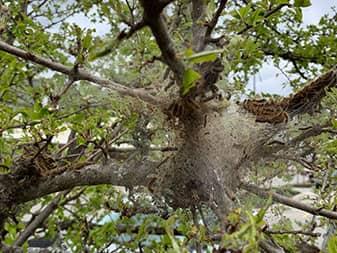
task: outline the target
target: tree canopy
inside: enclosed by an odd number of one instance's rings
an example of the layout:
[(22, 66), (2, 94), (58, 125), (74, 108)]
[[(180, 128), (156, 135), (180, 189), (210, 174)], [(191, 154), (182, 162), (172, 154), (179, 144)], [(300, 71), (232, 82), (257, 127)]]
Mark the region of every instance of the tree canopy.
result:
[[(42, 237), (70, 252), (223, 252), (337, 252), (336, 218), (337, 104), (337, 13), (335, 8), (320, 18), (319, 24), (303, 24), (303, 9), (311, 6), (310, 0), (89, 0), (75, 1), (53, 0), (0, 0), (0, 247), (3, 252), (23, 252)], [(248, 81), (267, 64), (276, 66), (294, 92), (286, 96), (256, 92), (247, 89)], [(278, 203), (304, 211), (314, 217), (309, 224), (297, 224), (291, 219), (281, 218), (274, 224), (269, 224), (265, 216), (271, 212), (274, 218), (286, 211)], [(315, 192), (315, 201), (308, 204), (293, 198), (296, 193), (292, 178), (303, 174), (310, 175), (310, 180), (303, 185)], [(328, 230), (322, 246), (317, 244), (317, 227)], [(278, 178), (282, 183), (275, 184)]]

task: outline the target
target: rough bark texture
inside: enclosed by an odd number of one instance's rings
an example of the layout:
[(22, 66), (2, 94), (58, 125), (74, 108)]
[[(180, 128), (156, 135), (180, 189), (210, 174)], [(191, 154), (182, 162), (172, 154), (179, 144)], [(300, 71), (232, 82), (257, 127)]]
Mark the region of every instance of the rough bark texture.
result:
[(55, 176), (42, 177), (32, 176), (21, 176), (9, 174), (0, 175), (0, 229), (7, 217), (11, 215), (17, 206), (22, 203), (39, 198), (51, 193), (62, 191), (67, 189), (71, 189), (76, 186), (107, 184), (117, 185), (126, 187), (139, 185), (139, 186), (148, 184), (148, 180), (147, 176), (152, 173), (157, 164), (150, 161), (134, 161), (129, 164), (124, 164), (120, 165), (116, 164), (112, 161), (108, 161), (106, 165), (94, 165), (88, 166), (80, 170), (71, 170)]

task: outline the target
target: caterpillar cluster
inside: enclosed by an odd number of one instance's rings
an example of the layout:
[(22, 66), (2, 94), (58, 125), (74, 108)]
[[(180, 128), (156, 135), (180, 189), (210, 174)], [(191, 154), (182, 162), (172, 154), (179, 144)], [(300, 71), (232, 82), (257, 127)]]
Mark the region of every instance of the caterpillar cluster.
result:
[(275, 124), (284, 123), (288, 122), (289, 117), (288, 114), (283, 106), (277, 102), (276, 101), (263, 99), (258, 100), (254, 100), (246, 99), (242, 104), (243, 108), (249, 112), (255, 115), (256, 115), (256, 122), (266, 122), (271, 124)]

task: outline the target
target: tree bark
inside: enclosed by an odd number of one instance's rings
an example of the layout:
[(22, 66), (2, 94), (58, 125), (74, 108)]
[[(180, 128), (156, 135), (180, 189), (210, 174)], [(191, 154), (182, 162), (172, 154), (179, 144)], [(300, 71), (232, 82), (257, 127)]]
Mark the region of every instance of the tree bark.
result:
[(149, 161), (145, 161), (141, 162), (133, 161), (129, 164), (116, 165), (113, 161), (109, 161), (103, 165), (94, 165), (88, 166), (80, 170), (73, 170), (67, 171), (59, 175), (46, 177), (28, 176), (20, 176), (13, 174), (6, 174), (0, 175), (0, 229), (2, 226), (6, 218), (13, 212), (13, 208), (17, 207), (17, 205), (39, 198), (52, 193), (70, 189), (77, 186), (108, 184), (127, 187), (132, 186), (146, 186), (150, 179), (147, 177), (153, 172), (157, 165), (157, 163)]

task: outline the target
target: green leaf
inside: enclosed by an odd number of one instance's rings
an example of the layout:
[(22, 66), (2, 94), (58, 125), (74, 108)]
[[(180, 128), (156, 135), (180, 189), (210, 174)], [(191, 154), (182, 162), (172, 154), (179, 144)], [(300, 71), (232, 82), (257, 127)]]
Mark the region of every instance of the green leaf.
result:
[(307, 7), (311, 6), (311, 1), (309, 0), (295, 0), (294, 5), (296, 7)]
[(263, 21), (264, 17), (264, 11), (260, 9), (259, 9), (255, 11), (254, 11), (250, 18), (250, 23), (253, 25), (255, 25), (260, 22)]
[(328, 242), (328, 253), (337, 253), (337, 236), (333, 236), (333, 238), (332, 236)]
[(91, 45), (92, 40), (92, 36), (91, 31), (88, 31), (83, 39), (83, 48), (88, 49)]
[(240, 8), (238, 12), (239, 15), (242, 20), (244, 20), (247, 16), (251, 8), (250, 4), (249, 4), (245, 6)]
[(194, 53), (193, 49), (191, 48), (187, 48), (185, 52), (184, 53), (185, 56), (188, 57), (192, 56)]
[(217, 57), (217, 55), (223, 53), (223, 50), (212, 50), (210, 51), (204, 51), (199, 53), (191, 54), (191, 51), (186, 51), (185, 56), (187, 53), (190, 54), (190, 55), (185, 58), (186, 59), (191, 62), (194, 63), (201, 63), (205, 62), (214, 61)]
[(261, 208), (255, 217), (255, 222), (257, 226), (261, 226), (265, 224), (263, 220), (264, 217), (269, 207), (271, 206), (272, 202), (272, 197), (270, 196), (265, 206), (266, 207)]
[(112, 7), (118, 14), (122, 13), (123, 8), (121, 3), (119, 2), (121, 1), (113, 1), (112, 6)]
[(337, 120), (336, 119), (332, 119), (331, 121), (332, 125), (333, 128), (336, 129), (337, 129)]
[(231, 37), (228, 47), (231, 48), (236, 47), (240, 47), (241, 49), (241, 44), (246, 40), (241, 36), (239, 35), (235, 35)]
[(295, 9), (295, 17), (296, 21), (301, 22), (303, 18), (303, 16), (302, 9), (298, 7), (296, 8)]
[[(106, 56), (112, 52), (119, 44), (119, 41), (115, 39), (112, 39), (105, 42), (98, 43), (98, 45), (95, 45), (95, 47), (92, 51), (89, 57), (89, 61), (92, 61), (102, 57)], [(95, 44), (94, 42), (93, 44)]]
[(179, 246), (175, 238), (174, 237), (173, 232), (173, 228), (177, 218), (176, 215), (172, 215), (166, 222), (165, 221), (164, 228), (172, 244), (173, 250), (172, 252), (176, 253), (180, 253), (181, 251)]
[(183, 79), (182, 94), (183, 96), (187, 94), (190, 90), (192, 88), (195, 86), (195, 81), (197, 81), (201, 76), (200, 74), (192, 69), (187, 69), (184, 74)]

